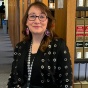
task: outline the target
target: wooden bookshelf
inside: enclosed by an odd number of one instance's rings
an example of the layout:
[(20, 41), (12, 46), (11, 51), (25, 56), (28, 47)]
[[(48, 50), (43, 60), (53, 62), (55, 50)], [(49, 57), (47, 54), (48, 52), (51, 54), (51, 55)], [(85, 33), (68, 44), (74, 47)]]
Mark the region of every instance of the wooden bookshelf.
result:
[(88, 57), (87, 59), (83, 58), (84, 59), (75, 59), (75, 63), (88, 63)]
[(78, 7), (77, 6), (76, 11), (88, 11), (88, 7)]

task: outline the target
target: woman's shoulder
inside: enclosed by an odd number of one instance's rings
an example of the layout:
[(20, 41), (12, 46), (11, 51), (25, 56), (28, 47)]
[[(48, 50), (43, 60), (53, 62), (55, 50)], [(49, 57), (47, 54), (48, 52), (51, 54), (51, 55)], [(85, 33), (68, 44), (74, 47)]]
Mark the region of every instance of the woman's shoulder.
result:
[(65, 44), (66, 43), (64, 39), (62, 38), (56, 37), (58, 38), (54, 38), (53, 41), (54, 42), (58, 44), (63, 44), (64, 43)]
[(57, 46), (57, 48), (61, 49), (67, 47), (66, 42), (63, 38), (56, 38), (52, 41), (53, 45)]
[(66, 41), (54, 32), (54, 33), (52, 40), (54, 41), (51, 41), (59, 44), (67, 42)]
[(25, 42), (27, 41), (21, 41), (17, 43), (16, 46), (20, 46), (27, 43)]
[(21, 47), (26, 45), (30, 42), (28, 41), (21, 41), (17, 43), (15, 47)]
[(67, 50), (68, 51), (69, 50), (65, 40), (62, 38), (57, 38), (55, 39), (54, 40), (53, 45), (55, 45), (53, 46), (57, 48), (54, 48), (58, 51), (64, 52), (62, 51)]

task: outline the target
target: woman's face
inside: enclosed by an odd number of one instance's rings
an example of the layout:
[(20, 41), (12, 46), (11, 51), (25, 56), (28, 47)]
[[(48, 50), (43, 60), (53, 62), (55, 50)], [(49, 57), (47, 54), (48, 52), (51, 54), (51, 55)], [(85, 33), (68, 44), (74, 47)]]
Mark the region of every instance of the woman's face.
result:
[[(40, 8), (33, 6), (32, 6), (28, 12), (28, 17), (26, 25), (27, 25), (29, 29), (32, 34), (43, 34), (45, 31), (46, 30), (48, 21), (47, 14), (42, 13)], [(36, 18), (36, 16), (37, 16), (37, 17)]]

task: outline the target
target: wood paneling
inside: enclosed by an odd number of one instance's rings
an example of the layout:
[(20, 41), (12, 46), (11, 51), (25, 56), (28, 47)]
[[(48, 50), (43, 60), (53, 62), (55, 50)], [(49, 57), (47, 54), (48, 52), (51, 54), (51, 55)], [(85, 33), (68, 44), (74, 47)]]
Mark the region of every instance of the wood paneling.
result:
[(12, 33), (13, 39), (12, 37), (13, 46), (14, 48), (15, 44), (15, 34), (16, 36), (15, 31), (15, 0), (12, 0), (12, 8), (13, 6), (12, 11)]
[(45, 6), (48, 6), (48, 0), (42, 0), (43, 3), (47, 5)]
[(31, 3), (35, 2), (35, 0), (30, 0), (30, 4)]
[(9, 13), (8, 18), (8, 30), (11, 40), (13, 46), (14, 48), (14, 18), (15, 20), (14, 15), (14, 0), (8, 0), (9, 4), (8, 2), (8, 10), (9, 8), (8, 13)]
[[(8, 16), (8, 33), (11, 39), (10, 30), (10, 25), (9, 24), (11, 19), (10, 18), (10, 13)], [(10, 0), (8, 0), (8, 14), (11, 10), (11, 4)]]
[(22, 34), (22, 23), (23, 11), (23, 2), (22, 1), (24, 0), (21, 0), (19, 1), (20, 5), (20, 41), (21, 41), (23, 37)]
[(24, 14), (26, 12), (28, 5), (27, 0), (25, 0), (24, 3)]
[(19, 1), (20, 5), (20, 42), (23, 38), (22, 31), (23, 28), (22, 25), (22, 20), (25, 13), (27, 9), (28, 5), (27, 4), (27, 0), (21, 0)]
[(9, 12), (8, 17), (8, 32), (10, 36), (11, 42), (13, 46), (14, 47), (19, 41), (19, 35), (20, 37), (19, 30), (20, 30), (19, 27), (19, 12), (18, 14), (19, 10), (18, 12), (18, 6), (17, 1), (19, 0), (8, 0), (8, 14)]
[(58, 7), (56, 3), (58, 3), (58, 0), (56, 0), (55, 3), (55, 31), (61, 38), (66, 39), (66, 29), (67, 21), (66, 23), (67, 19), (67, 0), (64, 0), (64, 6), (63, 7), (65, 8), (56, 8)]
[(19, 5), (19, 0), (15, 0), (15, 25), (14, 23), (15, 27), (15, 35), (14, 39), (15, 43), (14, 45), (15, 45), (19, 42), (20, 38), (20, 32), (19, 34), (20, 30), (20, 21), (19, 17), (20, 13), (18, 12), (20, 11), (19, 8), (20, 10)]
[[(22, 19), (24, 15), (28, 5), (26, 4), (28, 4), (27, 1), (28, 0), (9, 0), (8, 3), (9, 1), (8, 6), (8, 13), (10, 13), (8, 16), (8, 30), (11, 40), (13, 47), (20, 41), (23, 39), (22, 30)], [(33, 2), (33, 0), (30, 1)]]
[[(66, 41), (70, 51), (71, 57), (73, 68), (74, 70), (74, 65), (75, 51), (75, 20), (76, 6), (76, 0), (67, 0), (67, 25), (66, 29), (67, 31), (66, 36), (67, 34), (66, 39)], [(73, 4), (74, 2), (74, 6)]]

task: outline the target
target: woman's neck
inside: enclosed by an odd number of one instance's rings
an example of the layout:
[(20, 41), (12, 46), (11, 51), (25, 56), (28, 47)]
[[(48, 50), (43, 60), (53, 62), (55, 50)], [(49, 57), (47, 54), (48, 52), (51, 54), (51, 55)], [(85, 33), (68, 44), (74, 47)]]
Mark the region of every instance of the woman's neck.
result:
[(40, 35), (42, 36), (38, 35), (33, 35), (32, 38), (33, 36), (32, 43), (32, 49), (31, 53), (37, 53), (38, 50), (42, 40), (44, 36)]
[(42, 35), (33, 35), (32, 43), (35, 44), (40, 44), (44, 36)]

